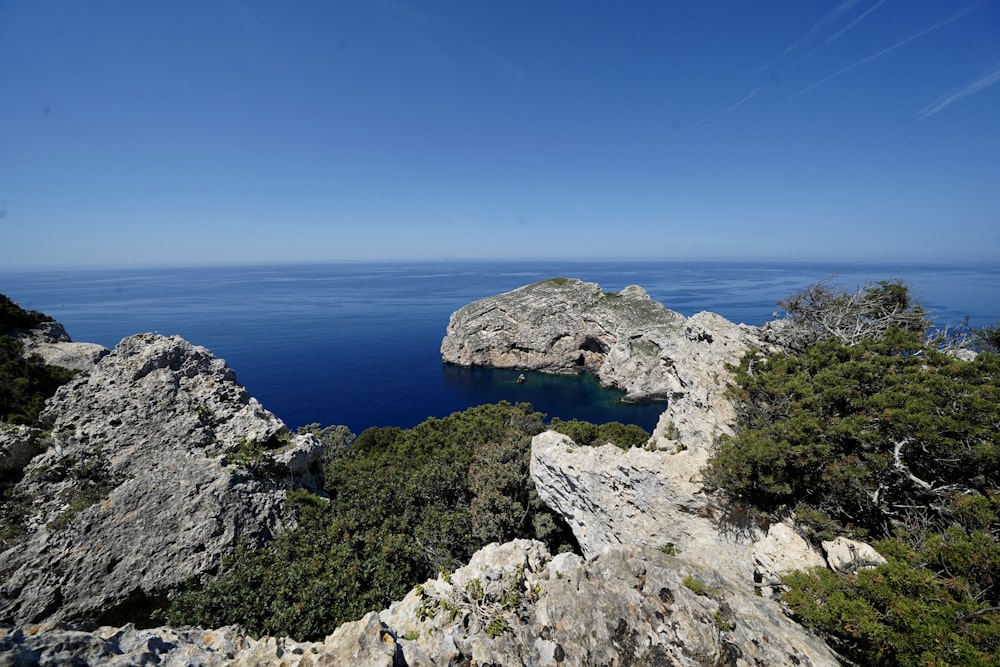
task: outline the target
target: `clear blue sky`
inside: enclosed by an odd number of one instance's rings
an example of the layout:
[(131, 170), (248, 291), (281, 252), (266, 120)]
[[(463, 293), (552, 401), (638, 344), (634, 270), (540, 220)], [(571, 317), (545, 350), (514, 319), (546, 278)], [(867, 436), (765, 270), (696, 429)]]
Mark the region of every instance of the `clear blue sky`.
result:
[(391, 259), (561, 258), (794, 259), (1000, 261), (1000, 1), (927, 0), (603, 2), (539, 0), (365, 1), (147, 0), (0, 0), (0, 268)]

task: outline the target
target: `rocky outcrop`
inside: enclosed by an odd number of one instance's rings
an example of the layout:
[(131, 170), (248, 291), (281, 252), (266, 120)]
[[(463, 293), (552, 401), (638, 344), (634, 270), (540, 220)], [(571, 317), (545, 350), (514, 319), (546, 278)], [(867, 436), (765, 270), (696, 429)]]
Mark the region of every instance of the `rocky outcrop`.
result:
[(853, 573), (860, 569), (871, 568), (887, 562), (885, 558), (870, 545), (866, 543), (840, 536), (831, 541), (824, 541), (821, 545), (826, 555), (827, 564), (832, 570), (842, 573)]
[(42, 452), (44, 448), (42, 433), (39, 429), (22, 425), (0, 424), (0, 491), (4, 490), (18, 481), (22, 478), (24, 469), (33, 457)]
[(559, 277), (523, 287), (513, 291), (474, 302), (453, 313), (440, 349), (445, 362), (459, 365), (532, 370), (552, 373), (573, 374), (588, 370), (604, 385), (625, 391), (625, 400), (673, 399), (693, 385), (684, 367), (710, 362), (708, 350), (729, 347), (731, 339), (717, 341), (704, 333), (708, 330), (653, 301), (642, 288), (632, 285), (615, 294), (603, 292), (597, 284)]
[(774, 524), (766, 529), (744, 517), (726, 510), (705, 493), (698, 480), (698, 470), (688, 468), (695, 459), (689, 451), (676, 452), (635, 448), (625, 451), (611, 444), (600, 447), (579, 447), (566, 436), (549, 430), (532, 440), (530, 472), (540, 498), (568, 522), (586, 558), (594, 557), (610, 546), (625, 544), (655, 546), (688, 562), (709, 563), (749, 594), (756, 588), (768, 593), (788, 571), (824, 565), (824, 558), (787, 524)]
[(298, 642), (285, 638), (264, 637), (256, 639), (247, 635), (237, 626), (228, 626), (212, 630), (162, 627), (138, 630), (132, 625), (94, 629), (54, 624), (21, 628), (0, 628), (0, 665), (90, 665), (96, 667), (132, 667), (136, 665), (163, 665), (167, 667), (263, 667), (270, 666), (295, 667), (394, 667), (398, 650), (394, 639), (379, 621), (377, 614), (371, 613), (360, 621), (345, 624), (323, 642)]
[(292, 436), (282, 422), (251, 397), (222, 360), (180, 338), (143, 334), (126, 338), (88, 373), (76, 376), (48, 401), (41, 418), (51, 427), (48, 448), (24, 469), (24, 478), (12, 489), (26, 533), (17, 544), (0, 555), (0, 621), (18, 624), (134, 615), (155, 597), (190, 578), (216, 570), (223, 556), (240, 543), (260, 544), (292, 524), (284, 503), (288, 488), (314, 485), (313, 466), (323, 446), (312, 436)]
[(536, 667), (616, 665), (663, 665), (697, 667), (704, 665), (830, 667), (840, 664), (824, 643), (790, 620), (774, 602), (748, 594), (708, 563), (672, 556), (652, 548), (633, 545), (611, 546), (589, 561), (570, 553), (552, 557), (540, 542), (519, 540), (488, 546), (476, 553), (468, 565), (417, 587), (389, 609), (343, 625), (322, 642), (297, 642), (267, 637), (252, 639), (233, 626), (214, 630), (158, 628), (146, 630), (106, 627), (91, 631), (55, 625), (0, 629), (0, 656), (15, 664), (168, 665), (253, 665), (385, 667), (446, 667), (489, 664), (498, 667)]
[(501, 545), (491, 545), (478, 552), (467, 566), (419, 587), (379, 616), (396, 637), (406, 661), (411, 667), (482, 664), (506, 667), (584, 665), (829, 665), (839, 664), (823, 643), (789, 620), (775, 603), (738, 590), (711, 565), (674, 557), (655, 549), (630, 544), (609, 547), (589, 561), (568, 553), (552, 558), (541, 543), (519, 540)]
[(104, 356), (109, 353), (108, 349), (97, 343), (73, 342), (62, 325), (56, 322), (43, 322), (29, 330), (18, 332), (18, 337), (24, 341), (26, 354), (37, 354), (48, 364), (80, 371), (89, 371)]

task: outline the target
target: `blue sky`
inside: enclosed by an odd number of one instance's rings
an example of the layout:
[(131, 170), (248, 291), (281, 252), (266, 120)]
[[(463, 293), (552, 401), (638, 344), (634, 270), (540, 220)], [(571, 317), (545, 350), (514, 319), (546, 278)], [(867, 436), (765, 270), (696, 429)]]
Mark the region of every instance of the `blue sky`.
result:
[(0, 268), (393, 259), (551, 258), (932, 261), (993, 262), (1000, 257), (1000, 1), (879, 0), (751, 2), (424, 1), (0, 0)]

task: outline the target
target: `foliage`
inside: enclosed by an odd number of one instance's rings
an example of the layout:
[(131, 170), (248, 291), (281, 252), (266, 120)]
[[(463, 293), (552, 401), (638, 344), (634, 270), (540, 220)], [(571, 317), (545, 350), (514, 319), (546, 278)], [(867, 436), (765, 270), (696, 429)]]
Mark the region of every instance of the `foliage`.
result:
[(24, 355), (24, 342), (9, 334), (16, 330), (30, 329), (43, 322), (52, 321), (52, 318), (36, 311), (26, 311), (4, 295), (0, 293), (0, 421), (31, 425), (35, 424), (44, 405), (45, 400), (54, 394), (56, 388), (70, 379), (74, 373), (67, 369), (46, 364), (39, 355)]
[[(788, 588), (782, 599), (802, 623), (824, 634), (828, 642), (853, 660), (865, 665), (982, 665), (996, 665), (1000, 650), (1000, 608), (986, 606), (980, 596), (992, 589), (992, 600), (996, 600), (996, 578), (1000, 570), (1000, 548), (995, 540), (980, 532), (954, 529), (935, 535), (919, 548), (912, 548), (901, 538), (877, 542), (876, 547), (890, 559), (877, 568), (859, 570), (856, 574), (838, 574), (825, 569), (793, 573), (783, 580)], [(982, 589), (985, 579), (992, 579), (988, 589)]]
[(26, 311), (17, 304), (4, 295), (0, 293), (0, 334), (7, 334), (14, 330), (24, 330), (33, 328), (43, 322), (53, 321), (53, 318), (34, 310)]
[(338, 455), (330, 457), (324, 469), (326, 500), (301, 491), (294, 494), (300, 515), (298, 528), (287, 532), (262, 549), (241, 551), (226, 561), (218, 579), (193, 584), (172, 596), (171, 604), (160, 616), (169, 623), (218, 626), (237, 622), (254, 634), (288, 635), (299, 639), (320, 639), (343, 622), (384, 607), (405, 595), (418, 582), (461, 564), (486, 543), (524, 537), (544, 540), (554, 552), (573, 544), (568, 528), (538, 498), (528, 474), (530, 438), (542, 430), (542, 416), (525, 404), (504, 403), (480, 406), (442, 419), (430, 419), (412, 429), (374, 428), (365, 431)]
[[(723, 490), (734, 505), (775, 518), (793, 512), (812, 540), (830, 539), (839, 533), (873, 537), (887, 564), (845, 575), (823, 570), (786, 576), (783, 599), (799, 620), (819, 632), (848, 659), (869, 665), (996, 665), (1000, 648), (1000, 355), (987, 353), (959, 358), (941, 351), (935, 340), (927, 338), (921, 310), (912, 308), (904, 286), (886, 282), (865, 289), (851, 304), (865, 303), (866, 295), (873, 296), (878, 312), (840, 320), (819, 315), (811, 325), (815, 338), (795, 353), (746, 356), (735, 370), (735, 383), (730, 391), (737, 404), (736, 434), (720, 438), (703, 476), (708, 486)], [(843, 314), (843, 301), (820, 290), (820, 296), (794, 296), (791, 304), (829, 304)], [(820, 330), (831, 321), (854, 322), (837, 330), (857, 332), (846, 336)]]
[(925, 332), (929, 324), (923, 310), (912, 303), (907, 288), (899, 281), (884, 281), (869, 283), (853, 293), (841, 291), (831, 286), (830, 281), (822, 281), (797, 292), (778, 302), (788, 315), (780, 334), (781, 342), (793, 351), (801, 351), (818, 341), (831, 339), (846, 345), (856, 345), (862, 341), (879, 338), (893, 328), (913, 332)]
[(650, 434), (637, 425), (618, 422), (609, 422), (598, 425), (588, 422), (574, 419), (569, 421), (564, 421), (558, 418), (553, 418), (550, 423), (550, 428), (570, 437), (577, 444), (583, 446), (600, 446), (608, 443), (612, 443), (623, 449), (642, 446), (649, 440)]
[(346, 425), (334, 425), (323, 428), (319, 423), (313, 423), (299, 428), (298, 433), (307, 433), (315, 435), (323, 444), (323, 452), (321, 456), (321, 461), (324, 466), (347, 453), (356, 436)]
[(1000, 353), (1000, 322), (996, 322), (973, 331), (973, 337), (977, 346), (984, 351), (995, 353)]
[(706, 481), (744, 502), (774, 513), (801, 503), (854, 528), (878, 535), (890, 535), (896, 527), (945, 526), (955, 519), (954, 499), (965, 493), (984, 494), (1000, 484), (1000, 356), (985, 354), (964, 362), (924, 345), (919, 334), (894, 328), (877, 340), (866, 339), (853, 348), (832, 340), (820, 341), (800, 355), (777, 354), (768, 358), (763, 368), (753, 355), (744, 358), (737, 372), (733, 395), (738, 401), (738, 434), (722, 439), (705, 473)]

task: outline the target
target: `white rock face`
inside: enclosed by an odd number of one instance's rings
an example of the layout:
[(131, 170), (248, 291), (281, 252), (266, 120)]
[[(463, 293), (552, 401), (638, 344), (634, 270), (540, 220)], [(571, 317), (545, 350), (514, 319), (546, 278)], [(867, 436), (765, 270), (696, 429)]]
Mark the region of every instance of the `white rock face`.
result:
[(348, 667), (394, 667), (397, 650), (395, 640), (380, 622), (377, 613), (371, 613), (359, 621), (345, 624), (323, 642), (298, 642), (285, 638), (262, 637), (258, 639), (248, 636), (236, 625), (213, 629), (160, 627), (140, 630), (130, 625), (119, 627), (104, 626), (92, 631), (50, 624), (27, 628), (7, 629), (0, 627), (0, 665), (89, 665), (105, 667), (133, 667), (137, 665), (163, 665), (167, 667)]
[[(502, 545), (490, 545), (478, 552), (470, 563), (449, 576), (431, 580), (379, 616), (397, 638), (407, 665), (414, 667), (477, 664), (513, 667), (572, 665), (674, 665), (688, 667), (710, 664), (755, 665), (838, 665), (828, 647), (785, 617), (778, 605), (739, 588), (708, 564), (671, 556), (654, 549), (632, 545), (612, 545), (589, 561), (569, 554), (552, 558), (540, 543), (518, 540)], [(688, 586), (702, 583), (700, 594)]]
[(88, 371), (110, 351), (97, 343), (72, 342), (62, 325), (55, 322), (43, 322), (33, 329), (21, 332), (19, 336), (25, 343), (25, 354), (37, 354), (48, 364), (81, 371)]
[(54, 620), (92, 619), (95, 615), (137, 605), (194, 576), (213, 570), (241, 539), (257, 545), (291, 525), (284, 505), (287, 488), (313, 484), (311, 465), (323, 448), (315, 436), (291, 436), (282, 422), (249, 395), (223, 361), (179, 338), (143, 334), (126, 338), (91, 371), (62, 386), (48, 402), (41, 418), (52, 426), (50, 446), (24, 469), (25, 475), (13, 491), (26, 502), (27, 537), (0, 555), (0, 621), (18, 624)]
[(781, 576), (797, 570), (808, 570), (814, 567), (826, 567), (826, 560), (799, 535), (789, 523), (782, 522), (770, 525), (766, 535), (754, 543), (752, 550), (756, 583), (760, 586), (762, 594), (769, 598), (779, 584)]
[(4, 489), (11, 485), (12, 481), (19, 480), (25, 467), (33, 457), (42, 452), (44, 448), (42, 434), (39, 429), (22, 425), (0, 424), (0, 489)]
[(682, 331), (684, 317), (651, 300), (642, 287), (630, 286), (615, 294), (602, 292), (599, 285), (574, 279), (558, 278), (537, 283), (469, 304), (452, 315), (441, 348), (443, 360), (458, 365), (521, 369), (566, 374), (588, 371), (596, 375), (603, 385), (625, 390), (627, 400), (666, 399), (680, 387), (670, 370), (670, 341)]
[(13, 663), (130, 665), (139, 664), (188, 665), (254, 665), (384, 667), (451, 667), (461, 665), (493, 665), (497, 667), (543, 667), (603, 665), (663, 665), (697, 667), (704, 665), (834, 667), (840, 663), (821, 641), (788, 619), (777, 604), (738, 589), (709, 565), (672, 557), (653, 549), (622, 545), (611, 547), (589, 561), (568, 553), (553, 558), (539, 542), (519, 540), (486, 546), (465, 567), (421, 585), (389, 609), (341, 626), (322, 642), (296, 642), (281, 638), (250, 638), (233, 626), (212, 630), (160, 628), (146, 629), (104, 627), (90, 633), (55, 625), (7, 630), (0, 628), (0, 657)]
[(866, 543), (840, 536), (831, 541), (822, 541), (822, 546), (826, 554), (826, 560), (831, 570), (843, 573), (854, 573), (859, 569), (875, 567), (888, 561), (872, 546)]
[[(687, 464), (691, 458), (660, 451), (651, 451), (635, 448), (625, 451), (613, 445), (598, 447), (578, 447), (566, 436), (548, 430), (532, 440), (530, 471), (541, 499), (568, 522), (586, 558), (592, 558), (609, 546), (619, 544), (645, 545), (675, 551), (686, 560), (704, 561), (742, 581), (749, 591), (753, 581), (751, 546), (758, 533), (752, 526), (736, 526), (720, 531), (719, 521), (696, 479), (697, 472), (682, 468), (665, 475), (676, 460)], [(679, 473), (691, 473), (692, 477), (685, 478)]]

